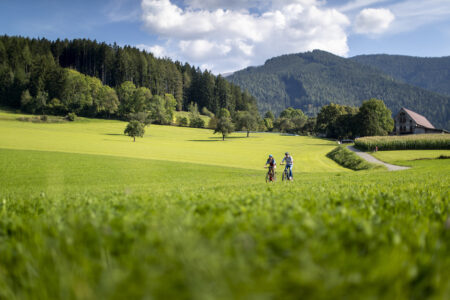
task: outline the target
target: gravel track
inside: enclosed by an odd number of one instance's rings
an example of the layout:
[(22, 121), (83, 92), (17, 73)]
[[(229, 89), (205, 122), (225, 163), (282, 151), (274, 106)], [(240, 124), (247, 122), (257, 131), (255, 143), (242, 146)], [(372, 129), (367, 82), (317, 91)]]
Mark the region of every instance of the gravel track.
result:
[(385, 166), (389, 171), (398, 171), (403, 170), (410, 169), (410, 167), (399, 166), (386, 163), (377, 159), (371, 155), (356, 148), (352, 146), (348, 146), (347, 148), (352, 151), (356, 153), (359, 156), (370, 163), (381, 165)]

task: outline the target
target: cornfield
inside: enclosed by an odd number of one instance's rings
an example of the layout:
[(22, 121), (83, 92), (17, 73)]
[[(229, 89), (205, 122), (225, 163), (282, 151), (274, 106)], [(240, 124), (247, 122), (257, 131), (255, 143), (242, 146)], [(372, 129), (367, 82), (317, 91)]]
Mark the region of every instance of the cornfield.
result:
[(379, 136), (359, 138), (355, 140), (355, 146), (362, 150), (373, 151), (378, 147), (378, 150), (414, 150), (437, 149), (435, 150), (444, 149), (450, 149), (450, 134), (423, 134), (419, 135), (397, 136)]

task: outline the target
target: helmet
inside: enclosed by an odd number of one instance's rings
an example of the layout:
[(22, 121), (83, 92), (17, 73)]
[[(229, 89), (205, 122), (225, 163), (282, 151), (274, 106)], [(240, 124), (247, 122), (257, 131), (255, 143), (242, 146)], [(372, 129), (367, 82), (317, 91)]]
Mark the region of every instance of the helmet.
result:
[(289, 152), (286, 152), (285, 155), (289, 155)]
[(274, 156), (271, 154), (270, 153), (269, 158), (272, 158)]

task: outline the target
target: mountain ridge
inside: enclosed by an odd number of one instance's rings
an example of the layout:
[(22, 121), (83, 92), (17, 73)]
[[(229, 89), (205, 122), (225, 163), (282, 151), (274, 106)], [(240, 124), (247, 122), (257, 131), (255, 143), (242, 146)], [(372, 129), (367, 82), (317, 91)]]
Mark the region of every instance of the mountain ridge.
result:
[(372, 98), (382, 99), (394, 114), (402, 107), (407, 107), (427, 117), (437, 127), (450, 128), (450, 124), (447, 107), (450, 102), (450, 96), (443, 95), (402, 82), (370, 65), (361, 63), (350, 58), (343, 58), (321, 50), (315, 50), (310, 52), (283, 55), (268, 59), (262, 66), (246, 68), (231, 75), (226, 79), (246, 89), (258, 99), (258, 105), (261, 111), (271, 110), (277, 113), (289, 106), (301, 109), (309, 115), (314, 115), (319, 111), (321, 106), (331, 103), (356, 106), (361, 105), (362, 101)]

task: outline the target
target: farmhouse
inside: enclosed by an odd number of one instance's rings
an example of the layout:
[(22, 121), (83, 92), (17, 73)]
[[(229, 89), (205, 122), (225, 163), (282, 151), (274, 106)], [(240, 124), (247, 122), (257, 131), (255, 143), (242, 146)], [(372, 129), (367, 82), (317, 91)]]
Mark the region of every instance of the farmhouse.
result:
[(401, 108), (399, 112), (395, 115), (394, 120), (394, 129), (393, 134), (399, 135), (400, 134), (414, 134), (437, 133), (442, 133), (446, 130), (437, 129), (431, 124), (427, 118), (417, 113), (405, 108)]

